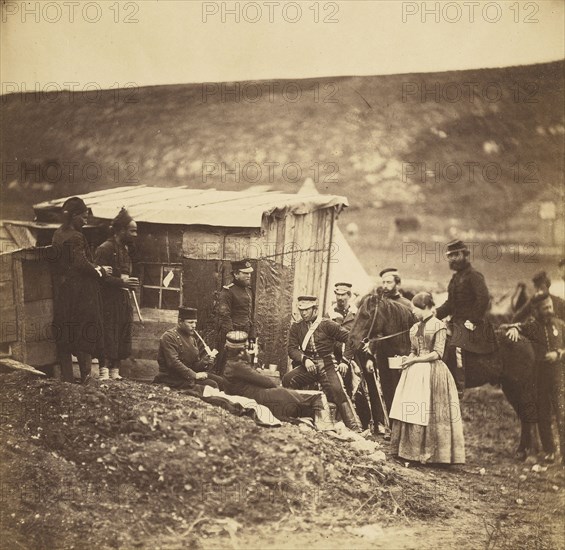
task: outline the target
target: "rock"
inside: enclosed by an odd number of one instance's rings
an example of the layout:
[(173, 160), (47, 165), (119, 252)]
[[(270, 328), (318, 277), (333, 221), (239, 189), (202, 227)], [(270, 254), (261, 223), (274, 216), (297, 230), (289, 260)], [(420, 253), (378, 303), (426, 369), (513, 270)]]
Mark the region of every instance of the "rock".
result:
[(378, 450), (368, 455), (367, 458), (376, 462), (385, 462), (386, 460), (386, 456), (384, 452), (382, 451)]
[(479, 470), (479, 474), (482, 476), (484, 476), (486, 473), (486, 469), (484, 468), (482, 468)]

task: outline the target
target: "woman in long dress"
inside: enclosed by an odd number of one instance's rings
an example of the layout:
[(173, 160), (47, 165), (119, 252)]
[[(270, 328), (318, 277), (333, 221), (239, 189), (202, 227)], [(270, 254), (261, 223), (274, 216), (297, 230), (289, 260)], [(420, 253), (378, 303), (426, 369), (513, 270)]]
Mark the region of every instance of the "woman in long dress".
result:
[(431, 294), (422, 291), (412, 298), (412, 310), (419, 321), (410, 329), (411, 354), (402, 361), (403, 372), (395, 393), (390, 416), (393, 421), (391, 442), (393, 452), (403, 459), (425, 463), (460, 464), (465, 462), (463, 427), (457, 390), (454, 379), (442, 359), (445, 350), (446, 334), (446, 325), (435, 317), (434, 303)]

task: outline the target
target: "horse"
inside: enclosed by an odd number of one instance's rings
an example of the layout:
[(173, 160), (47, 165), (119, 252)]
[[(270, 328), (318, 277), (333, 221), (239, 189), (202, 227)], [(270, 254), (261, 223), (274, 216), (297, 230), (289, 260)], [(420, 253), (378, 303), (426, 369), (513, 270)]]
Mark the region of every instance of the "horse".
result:
[[(409, 330), (415, 321), (415, 317), (407, 307), (387, 297), (380, 287), (360, 301), (354, 323), (350, 332), (348, 345), (353, 352), (356, 363), (361, 367), (369, 394), (370, 410), (358, 411), (362, 423), (365, 428), (369, 423), (368, 412), (372, 412), (372, 419), (376, 428), (380, 424), (388, 428), (388, 418), (386, 411), (390, 410), (395, 389), (401, 373), (388, 368), (388, 358), (397, 355), (408, 355), (410, 348)], [(375, 373), (374, 367), (375, 363), (377, 369)]]
[[(473, 355), (473, 361), (465, 366), (465, 388), (479, 387), (487, 383), (501, 386), (504, 394), (516, 413), (521, 423), (520, 441), (515, 455), (521, 459), (539, 453), (539, 441), (535, 413), (535, 358), (533, 346), (529, 341), (511, 342), (506, 336), (503, 324), (495, 332), (498, 346), (494, 356)], [(410, 349), (409, 330), (415, 320), (408, 308), (388, 298), (380, 291), (376, 291), (361, 301), (354, 325), (351, 330), (349, 344), (354, 352), (356, 361), (361, 365), (369, 387), (373, 412), (383, 410), (379, 402), (375, 377), (366, 366), (375, 360), (383, 387), (383, 394), (388, 383), (397, 375), (387, 368), (387, 358), (396, 355), (407, 355)], [(525, 285), (519, 284), (512, 293), (508, 293), (498, 302), (491, 301), (491, 319), (497, 324), (509, 321), (513, 313), (526, 300)], [(389, 391), (384, 400), (389, 411), (391, 399)], [(447, 365), (453, 371), (453, 365)], [(364, 345), (368, 340), (369, 346)]]

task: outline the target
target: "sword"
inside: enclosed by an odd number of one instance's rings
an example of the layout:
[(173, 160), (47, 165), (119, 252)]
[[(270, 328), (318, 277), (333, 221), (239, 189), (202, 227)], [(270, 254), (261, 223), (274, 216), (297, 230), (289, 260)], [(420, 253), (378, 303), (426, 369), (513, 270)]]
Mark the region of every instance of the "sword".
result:
[(134, 290), (130, 288), (128, 290), (130, 293), (132, 297), (138, 317), (141, 324), (144, 328), (144, 321), (142, 317), (141, 313), (136, 294)]
[(209, 347), (199, 333), (194, 328), (194, 332), (201, 342), (206, 352), (211, 358), (215, 358), (219, 351), (215, 349), (213, 350)]
[(390, 433), (390, 421), (386, 404), (384, 400), (384, 397), (380, 380), (380, 375), (378, 371), (377, 367), (372, 359), (369, 359), (366, 364), (367, 368), (370, 362), (372, 366), (372, 372), (379, 399), (383, 413), (385, 425), (385, 429)]

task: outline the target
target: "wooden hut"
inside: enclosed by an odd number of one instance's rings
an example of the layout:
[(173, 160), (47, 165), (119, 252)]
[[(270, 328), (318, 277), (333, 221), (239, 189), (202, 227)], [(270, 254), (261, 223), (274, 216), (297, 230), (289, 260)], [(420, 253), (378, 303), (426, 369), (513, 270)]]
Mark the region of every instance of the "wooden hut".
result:
[[(266, 364), (276, 363), (284, 373), (287, 365), (286, 342), (295, 300), (301, 294), (319, 295), (321, 311), (325, 311), (331, 262), (335, 260), (334, 224), (337, 216), (348, 203), (345, 197), (314, 194), (285, 194), (273, 192), (236, 192), (138, 186), (98, 191), (81, 196), (92, 211), (92, 223), (84, 229), (91, 246), (97, 246), (104, 240), (109, 222), (124, 205), (138, 223), (138, 238), (135, 254), (135, 271), (141, 282), (139, 301), (146, 326), (135, 323), (132, 363), (155, 360), (158, 336), (176, 321), (176, 310), (180, 304), (199, 309), (199, 329), (213, 347), (215, 341), (214, 308), (218, 292), (231, 278), (231, 261), (250, 257), (255, 270), (252, 282), (255, 297), (254, 314), (260, 345), (259, 361)], [(9, 254), (10, 269), (22, 288), (33, 285), (34, 272), (48, 272), (49, 253)], [(36, 223), (49, 228), (59, 221), (64, 198), (35, 205)], [(53, 300), (44, 275), (40, 300)], [(38, 239), (38, 247), (47, 246), (50, 241), (49, 232), (42, 232)], [(41, 315), (49, 317), (49, 305), (42, 303)], [(33, 365), (32, 355), (27, 353), (28, 362)], [(24, 352), (18, 360), (26, 361)]]

